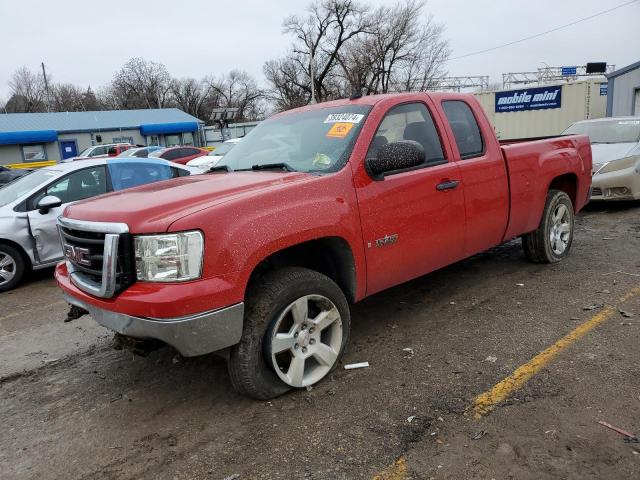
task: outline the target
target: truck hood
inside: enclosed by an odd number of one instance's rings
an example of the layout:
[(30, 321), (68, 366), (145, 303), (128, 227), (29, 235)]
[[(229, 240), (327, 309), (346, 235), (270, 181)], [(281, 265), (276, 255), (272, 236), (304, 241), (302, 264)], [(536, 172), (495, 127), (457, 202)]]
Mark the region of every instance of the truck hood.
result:
[(591, 143), (593, 163), (594, 166), (601, 165), (610, 161), (620, 159), (632, 155), (638, 146), (638, 143), (632, 142), (634, 143), (613, 143), (609, 144), (601, 143)]
[(289, 184), (312, 180), (314, 176), (298, 172), (281, 172), (262, 171), (252, 172), (217, 173), (184, 177), (151, 184), (122, 191), (111, 193), (76, 203), (67, 207), (63, 215), (68, 218), (79, 220), (126, 223), (132, 233), (150, 233), (166, 231), (172, 223), (183, 217), (218, 204), (254, 194), (265, 189), (281, 188)]

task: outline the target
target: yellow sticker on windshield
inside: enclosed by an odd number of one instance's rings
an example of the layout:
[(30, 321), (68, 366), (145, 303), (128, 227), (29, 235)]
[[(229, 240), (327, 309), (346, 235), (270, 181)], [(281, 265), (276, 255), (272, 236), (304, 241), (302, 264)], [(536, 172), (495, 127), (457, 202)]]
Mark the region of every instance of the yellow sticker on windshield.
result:
[(334, 123), (327, 133), (326, 136), (330, 138), (343, 138), (347, 136), (347, 135), (354, 125), (353, 123)]

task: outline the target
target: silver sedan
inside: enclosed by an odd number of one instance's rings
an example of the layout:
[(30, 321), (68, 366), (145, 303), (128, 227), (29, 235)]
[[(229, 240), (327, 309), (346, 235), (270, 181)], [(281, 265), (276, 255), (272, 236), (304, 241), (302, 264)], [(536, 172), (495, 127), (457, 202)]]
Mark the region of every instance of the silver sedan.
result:
[(165, 160), (157, 159), (150, 160), (139, 158), (122, 159), (103, 158), (54, 165), (34, 171), (0, 189), (0, 292), (12, 289), (21, 281), (26, 272), (52, 266), (64, 258), (57, 230), (56, 220), (68, 204), (99, 195), (175, 177), (188, 175), (195, 170)]
[(562, 134), (585, 134), (590, 137), (593, 161), (593, 171), (591, 200), (640, 200), (640, 117), (614, 117), (576, 122)]

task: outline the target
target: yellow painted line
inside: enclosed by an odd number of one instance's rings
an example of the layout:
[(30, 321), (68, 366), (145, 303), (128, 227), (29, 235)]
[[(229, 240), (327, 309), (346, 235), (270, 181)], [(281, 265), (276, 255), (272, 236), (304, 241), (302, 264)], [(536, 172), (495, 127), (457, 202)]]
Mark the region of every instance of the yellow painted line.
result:
[(382, 472), (374, 476), (372, 480), (408, 480), (409, 478), (407, 471), (406, 462), (405, 458), (401, 455), (394, 463), (394, 464)]
[[(537, 355), (528, 362), (518, 368), (510, 375), (498, 383), (490, 390), (476, 397), (472, 409), (475, 418), (479, 418), (491, 412), (496, 405), (510, 397), (515, 391), (519, 389), (532, 377), (547, 365), (563, 350), (574, 343), (617, 312), (617, 308), (610, 306), (606, 306), (589, 320), (579, 326), (554, 344)], [(618, 303), (623, 303), (640, 293), (640, 285), (619, 298)]]

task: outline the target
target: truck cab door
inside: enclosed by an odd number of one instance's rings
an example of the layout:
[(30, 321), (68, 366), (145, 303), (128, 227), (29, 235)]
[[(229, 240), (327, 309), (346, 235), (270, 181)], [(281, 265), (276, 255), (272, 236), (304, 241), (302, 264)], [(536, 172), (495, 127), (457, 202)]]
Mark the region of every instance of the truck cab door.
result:
[[(510, 201), (508, 174), (501, 149), (486, 118), (474, 115), (472, 108), (465, 100), (442, 100), (442, 108), (454, 139), (457, 152), (454, 153), (464, 187), (466, 217), (465, 256), (470, 256), (501, 243), (507, 227)], [(477, 108), (481, 108), (478, 103)]]
[(412, 140), (422, 144), (427, 158), (423, 165), (403, 171), (399, 170), (387, 173), (382, 179), (374, 180), (366, 171), (365, 162), (360, 162), (354, 177), (360, 213), (367, 267), (367, 295), (422, 275), (461, 259), (463, 255), (465, 222), (463, 187), (457, 164), (448, 160), (449, 148), (443, 148), (442, 136), (437, 128), (427, 104), (422, 101), (392, 107), (384, 116), (369, 146), (367, 157), (376, 155), (378, 150), (389, 143), (401, 140)]
[[(70, 203), (95, 196), (107, 192), (107, 186), (105, 165), (98, 165), (73, 172), (56, 180), (33, 195), (27, 202), (29, 226), (35, 246), (36, 261), (40, 264), (52, 263), (63, 258), (62, 248), (57, 228), (57, 219), (63, 212), (65, 207)], [(47, 195), (58, 197), (63, 201), (62, 205), (41, 213), (37, 207), (39, 201)]]

